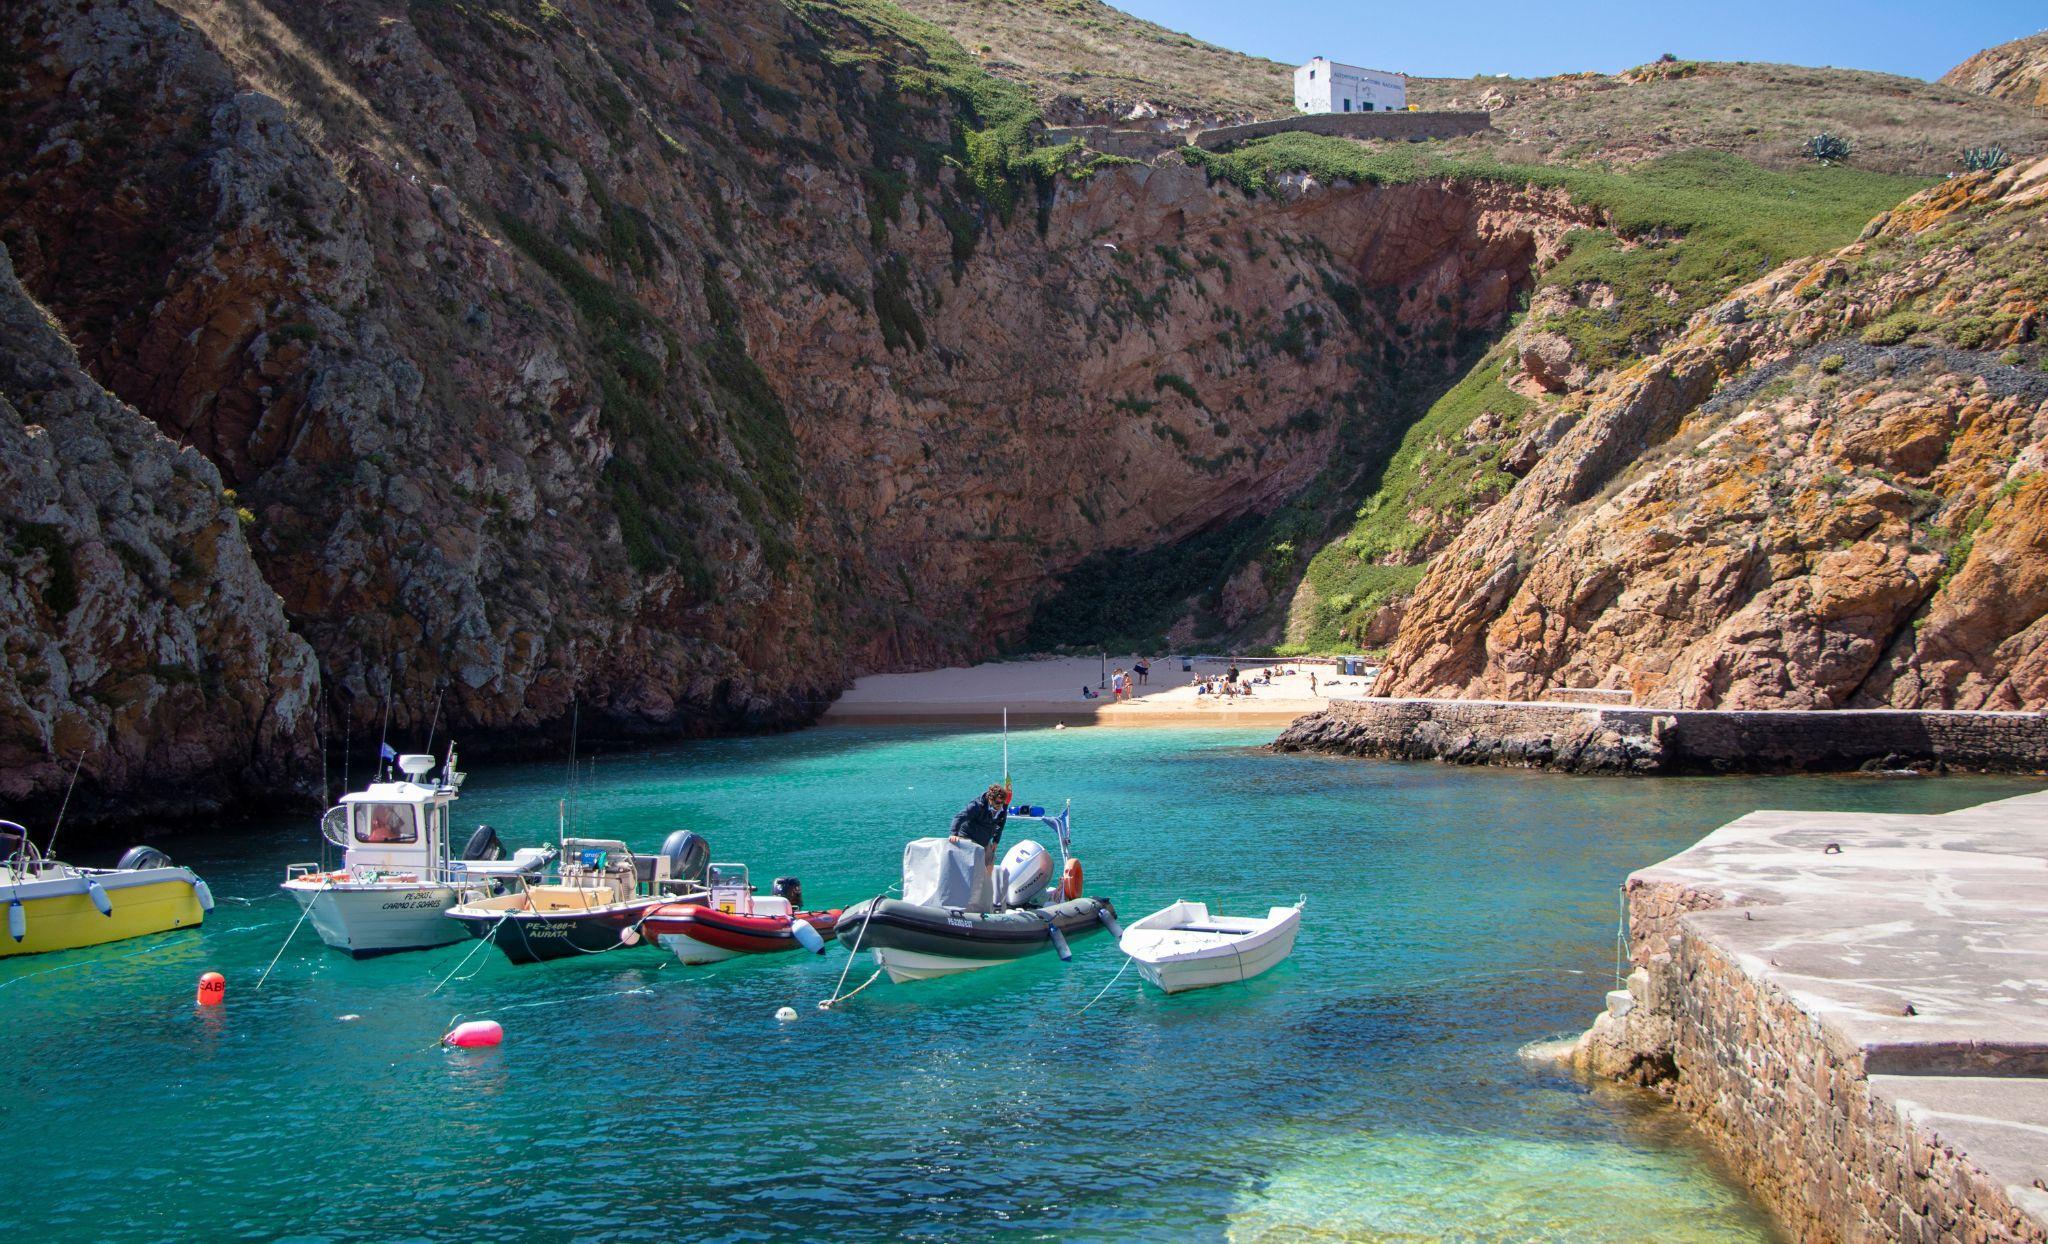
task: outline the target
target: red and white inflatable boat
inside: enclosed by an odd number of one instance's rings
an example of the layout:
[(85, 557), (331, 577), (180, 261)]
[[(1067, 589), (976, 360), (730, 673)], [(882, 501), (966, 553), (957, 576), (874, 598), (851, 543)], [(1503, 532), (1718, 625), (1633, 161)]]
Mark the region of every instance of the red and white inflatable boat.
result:
[(770, 896), (756, 896), (744, 865), (712, 863), (709, 867), (707, 899), (665, 904), (647, 915), (640, 927), (643, 935), (654, 939), (685, 964), (708, 964), (742, 956), (804, 949), (821, 954), (835, 934), (840, 911), (801, 911), (801, 886), (795, 878), (777, 878)]

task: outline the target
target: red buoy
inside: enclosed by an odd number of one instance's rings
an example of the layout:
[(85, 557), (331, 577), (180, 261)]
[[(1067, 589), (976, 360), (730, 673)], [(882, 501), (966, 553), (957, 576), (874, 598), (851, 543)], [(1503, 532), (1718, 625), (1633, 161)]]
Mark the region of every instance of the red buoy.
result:
[(222, 973), (208, 971), (201, 976), (198, 983), (197, 1002), (201, 1007), (221, 1005), (224, 1001), (225, 981)]

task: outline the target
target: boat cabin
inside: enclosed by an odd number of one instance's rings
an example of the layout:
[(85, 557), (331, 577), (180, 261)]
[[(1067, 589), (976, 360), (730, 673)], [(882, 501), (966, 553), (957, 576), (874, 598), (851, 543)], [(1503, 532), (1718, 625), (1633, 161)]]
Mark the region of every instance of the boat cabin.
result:
[(352, 871), (432, 872), (450, 857), (450, 808), (458, 796), (459, 781), (426, 785), (423, 781), (435, 765), (432, 756), (404, 755), (398, 761), (408, 780), (373, 783), (362, 791), (348, 794), (322, 818), (322, 835), (345, 851), (345, 866)]

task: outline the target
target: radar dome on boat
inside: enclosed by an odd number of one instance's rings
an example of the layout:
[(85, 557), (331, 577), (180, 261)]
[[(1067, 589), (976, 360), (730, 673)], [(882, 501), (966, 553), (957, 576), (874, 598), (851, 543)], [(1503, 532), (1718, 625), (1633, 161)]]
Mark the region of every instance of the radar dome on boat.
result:
[(399, 757), (398, 764), (401, 771), (415, 779), (422, 778), (436, 767), (437, 762), (434, 756), (426, 754), (404, 754)]

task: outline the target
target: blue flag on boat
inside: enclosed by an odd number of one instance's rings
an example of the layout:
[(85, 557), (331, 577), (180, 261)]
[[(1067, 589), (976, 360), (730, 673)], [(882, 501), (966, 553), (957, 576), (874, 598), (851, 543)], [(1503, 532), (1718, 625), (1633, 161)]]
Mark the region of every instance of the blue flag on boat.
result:
[(380, 744), (380, 759), (384, 761), (397, 761), (398, 755), (395, 750), (387, 742)]

